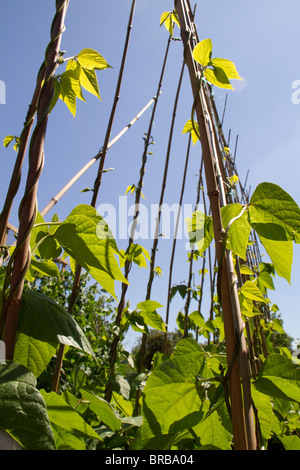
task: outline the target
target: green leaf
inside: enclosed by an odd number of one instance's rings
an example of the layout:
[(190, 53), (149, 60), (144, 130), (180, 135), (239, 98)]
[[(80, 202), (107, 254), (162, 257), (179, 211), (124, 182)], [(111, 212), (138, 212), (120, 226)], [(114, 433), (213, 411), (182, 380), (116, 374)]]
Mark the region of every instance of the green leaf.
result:
[(276, 290), (275, 289), (272, 277), (271, 276), (267, 271), (262, 271), (257, 278), (258, 285), (261, 286), (262, 286), (267, 289), (274, 290)]
[(130, 325), (134, 331), (141, 333), (149, 334), (149, 330), (145, 321), (141, 313), (136, 311), (130, 312), (126, 308), (125, 313), (126, 319), (128, 320)]
[(31, 262), (31, 267), (39, 272), (43, 275), (54, 277), (60, 277), (60, 273), (59, 270), (57, 266), (53, 261), (49, 260), (45, 260), (43, 261), (37, 260), (32, 255)]
[(86, 403), (76, 396), (72, 394), (69, 390), (66, 390), (61, 393), (61, 397), (63, 398), (65, 402), (78, 412), (81, 416), (85, 413), (88, 408), (88, 403)]
[(235, 79), (242, 80), (237, 71), (235, 66), (233, 62), (229, 60), (221, 58), (215, 58), (211, 60), (212, 65), (223, 70), (229, 79)]
[(157, 302), (151, 300), (147, 300), (142, 302), (141, 302), (137, 305), (137, 309), (140, 310), (139, 314), (140, 314), (146, 324), (147, 325), (160, 331), (166, 332), (166, 326), (159, 314), (156, 311), (157, 308), (161, 308), (163, 306)]
[(54, 76), (54, 81), (53, 79), (54, 87), (54, 91), (53, 95), (52, 100), (49, 107), (49, 114), (50, 114), (57, 103), (60, 93), (60, 85), (59, 78), (58, 76)]
[(115, 254), (120, 254), (115, 240), (110, 229), (105, 221), (92, 206), (84, 205), (78, 205), (71, 213), (61, 225), (57, 229), (53, 235), (67, 253), (79, 263), (97, 282), (113, 296), (115, 297), (114, 282), (116, 280), (129, 284), (122, 273), (115, 257)]
[(203, 450), (231, 450), (231, 437), (229, 433), (222, 424), (221, 420), (216, 412), (213, 412), (197, 426), (193, 428), (194, 431), (199, 438)]
[(254, 276), (254, 273), (250, 267), (244, 264), (241, 264), (240, 266), (240, 270), (241, 274), (246, 275)]
[(172, 448), (172, 444), (176, 439), (178, 433), (171, 433), (173, 434), (160, 435), (147, 439), (140, 439), (139, 437), (135, 437), (129, 449), (130, 450), (158, 450), (156, 449), (164, 450), (168, 450)]
[[(60, 246), (56, 241), (51, 235), (56, 229), (60, 223), (58, 218), (56, 214), (51, 218), (51, 223), (57, 222), (58, 225), (47, 225), (47, 224), (39, 212), (38, 212), (36, 217), (35, 224), (31, 232), (30, 243), (31, 252), (40, 257), (46, 260), (57, 258), (61, 254), (61, 250)], [(48, 266), (52, 268), (52, 273), (55, 268), (51, 262)]]
[(212, 49), (212, 43), (211, 39), (205, 39), (201, 41), (195, 46), (195, 47), (193, 51), (193, 58), (204, 67), (206, 67), (211, 61)]
[(112, 382), (115, 389), (117, 387), (118, 392), (121, 396), (127, 400), (129, 400), (130, 396), (130, 385), (128, 381), (125, 377), (120, 374), (116, 374), (115, 376), (111, 378), (111, 382)]
[(141, 429), (141, 439), (148, 439), (155, 436), (169, 433), (171, 426), (176, 426), (176, 422), (195, 412), (197, 413), (201, 410), (202, 402), (197, 390), (196, 383), (196, 377), (200, 372), (204, 364), (205, 356), (200, 347), (195, 341), (187, 339), (181, 341), (177, 344), (176, 348), (170, 359), (160, 364), (151, 374), (147, 381), (144, 391), (143, 413), (144, 417), (143, 425)]
[[(252, 317), (256, 315), (257, 314), (254, 308), (254, 306), (253, 301), (249, 299), (244, 297), (240, 292), (239, 294), (239, 301), (242, 315), (246, 316), (247, 317)], [(259, 312), (259, 315), (261, 315), (261, 312)]]
[(207, 68), (204, 71), (204, 75), (205, 77), (211, 84), (216, 86), (220, 88), (230, 89), (234, 89), (229, 80), (226, 74), (221, 68), (215, 67), (213, 69)]
[(52, 299), (36, 291), (25, 290), (23, 295), (19, 322), (18, 331), (38, 340), (55, 345), (59, 343), (75, 347), (89, 354), (94, 357), (94, 353), (90, 345), (83, 332), (71, 315), (64, 308), (59, 305)]
[(187, 225), (187, 229), (191, 245), (196, 244), (199, 251), (200, 257), (204, 251), (208, 248), (214, 237), (214, 233), (213, 229), (212, 218), (206, 215), (200, 211), (196, 211), (192, 216), (193, 217), (186, 220)]
[[(30, 245), (31, 251), (35, 251), (35, 254), (40, 255), (39, 248), (39, 246), (35, 246), (44, 238), (49, 234), (48, 229), (48, 228), (45, 221), (39, 212), (37, 212), (36, 219), (33, 227), (31, 232), (30, 241)], [(42, 226), (39, 224), (43, 224)]]
[(184, 284), (177, 284), (179, 285), (174, 285), (171, 289), (171, 300), (174, 297), (177, 292), (178, 292), (183, 299), (184, 299), (187, 293), (187, 286)]
[(300, 370), (296, 363), (295, 365), (292, 360), (285, 356), (277, 354), (270, 354), (267, 358), (259, 373), (258, 377), (253, 384), (256, 389), (261, 392), (273, 397), (298, 402), (300, 401)]
[(292, 435), (294, 436), (277, 436), (282, 443), (286, 451), (287, 450), (300, 450), (300, 438), (296, 435)]
[(94, 70), (90, 70), (82, 68), (81, 69), (80, 78), (80, 82), (83, 88), (100, 99), (101, 101), (101, 99), (98, 82), (96, 74)]
[(89, 402), (89, 407), (98, 417), (101, 421), (105, 424), (113, 431), (118, 431), (121, 427), (122, 422), (116, 415), (112, 407), (108, 402), (94, 394), (90, 392), (81, 389), (80, 392), (84, 400)]
[(256, 388), (252, 387), (251, 392), (252, 397), (254, 405), (257, 410), (261, 433), (264, 447), (267, 448), (267, 443), (271, 435), (272, 428), (273, 414), (273, 409), (271, 401), (270, 396), (267, 395), (258, 391)]
[(51, 424), (56, 431), (61, 431), (70, 435), (71, 439), (74, 436), (78, 438), (86, 438), (95, 439), (101, 442), (101, 439), (94, 429), (70, 406), (64, 401), (62, 397), (53, 392), (49, 393), (45, 392), (45, 390), (41, 390), (41, 393), (46, 403), (47, 409)]
[(270, 325), (272, 329), (282, 334), (286, 334), (285, 333), (281, 320), (277, 318), (275, 318), (271, 323)]
[(133, 405), (132, 405), (131, 401), (126, 400), (123, 396), (114, 391), (112, 393), (112, 402), (121, 412), (127, 416), (132, 416), (134, 411)]
[(25, 450), (54, 450), (55, 446), (54, 437), (51, 428), (44, 400), (41, 394), (36, 387), (36, 379), (26, 368), (19, 364), (6, 362), (5, 364), (0, 363), (0, 427), (16, 440)]
[(259, 288), (251, 281), (246, 281), (243, 285), (240, 290), (243, 296), (248, 299), (260, 302), (267, 303), (269, 302), (269, 299), (265, 298)]
[(73, 450), (71, 451), (77, 450), (81, 451), (86, 450), (86, 446), (83, 437), (78, 437), (73, 434), (65, 431), (60, 427), (53, 423), (52, 423), (52, 429), (55, 439), (56, 449), (60, 451), (67, 450)]
[(253, 224), (261, 242), (274, 265), (274, 267), (278, 275), (286, 279), (290, 284), (293, 256), (293, 240), (287, 240), (287, 235), (282, 226), (274, 224)]
[(200, 135), (200, 132), (198, 123), (195, 120), (194, 124), (197, 131), (196, 133), (193, 126), (192, 120), (188, 120), (185, 124), (182, 133), (183, 134), (190, 132), (193, 144), (194, 146), (198, 140), (199, 140), (198, 135)]
[(179, 28), (180, 28), (179, 16), (178, 15), (176, 11), (174, 9), (172, 13), (171, 12), (171, 17), (174, 23), (176, 23)]
[[(236, 254), (242, 259), (246, 259), (246, 253), (250, 234), (251, 230), (251, 226), (248, 221), (248, 215), (246, 211), (244, 212), (242, 214), (243, 207), (241, 204), (229, 204), (221, 209), (221, 212), (223, 224), (223, 228), (226, 229), (228, 225), (234, 218), (238, 217), (231, 225), (228, 232), (229, 238), (228, 248)], [(242, 213), (240, 217), (239, 216)]]
[(175, 12), (164, 12), (161, 16), (160, 21), (160, 25), (161, 27), (163, 23), (170, 34), (172, 37), (173, 35), (173, 24), (174, 22), (180, 27), (178, 16)]
[(66, 91), (67, 92), (68, 90), (72, 90), (76, 97), (77, 98), (83, 101), (85, 101), (82, 92), (80, 80), (80, 73), (76, 69), (74, 70), (67, 70), (62, 74), (60, 76), (61, 85)]
[(52, 345), (48, 343), (40, 341), (32, 337), (18, 331), (15, 347), (14, 356), (14, 361), (26, 367), (35, 377), (39, 377), (46, 368), (52, 358), (56, 352), (56, 345)]
[(3, 145), (3, 146), (7, 148), (10, 144), (15, 138), (16, 137), (12, 135), (8, 135), (4, 138)]
[(206, 329), (206, 325), (205, 320), (201, 313), (197, 311), (193, 311), (189, 316), (190, 319), (200, 328)]
[(148, 251), (141, 245), (131, 243), (124, 254), (124, 259), (120, 259), (121, 266), (125, 264), (125, 257), (128, 261), (133, 262), (142, 268), (142, 267), (146, 268), (147, 264), (146, 259), (150, 260), (150, 256)]
[(58, 77), (58, 80), (55, 81), (55, 97), (57, 94), (57, 99), (61, 99), (66, 105), (73, 116), (74, 118), (76, 114), (76, 95), (72, 88), (70, 83), (66, 80), (61, 80), (61, 77)]
[(76, 57), (78, 62), (84, 69), (93, 70), (102, 70), (107, 68), (111, 68), (101, 54), (96, 51), (92, 49), (83, 49)]
[[(255, 224), (254, 229), (256, 230), (256, 224), (272, 224), (281, 225), (287, 233), (290, 239), (295, 239), (296, 234), (300, 234), (300, 208), (290, 195), (279, 186), (275, 184), (266, 182), (258, 185), (253, 194), (250, 201), (249, 212), (251, 225)], [(278, 240), (279, 233), (276, 233), (274, 240)]]
[(237, 175), (233, 175), (229, 177), (228, 178), (229, 182), (231, 186), (231, 187), (235, 187), (236, 183), (240, 180), (239, 179)]
[(101, 100), (96, 72), (80, 66), (76, 60), (68, 61), (66, 69), (69, 70), (74, 70), (78, 77), (81, 86), (89, 92), (97, 97)]

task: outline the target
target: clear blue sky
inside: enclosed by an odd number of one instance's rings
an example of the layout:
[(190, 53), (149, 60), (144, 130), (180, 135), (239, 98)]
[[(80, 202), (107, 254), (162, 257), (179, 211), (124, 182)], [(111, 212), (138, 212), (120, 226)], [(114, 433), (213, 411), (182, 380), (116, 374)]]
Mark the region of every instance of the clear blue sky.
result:
[[(300, 78), (300, 42), (299, 23), (300, 5), (297, 0), (290, 0), (284, 9), (280, 0), (260, 2), (203, 0), (197, 3), (196, 22), (200, 39), (211, 38), (213, 43), (213, 56), (231, 59), (244, 79), (235, 92), (229, 92), (224, 127), (225, 136), (231, 128), (231, 147), (239, 134), (237, 158), (238, 171), (243, 182), (249, 169), (249, 183), (253, 191), (259, 182), (267, 181), (279, 184), (299, 203), (300, 105), (292, 103), (292, 83)], [(92, 48), (101, 53), (113, 68), (97, 73), (102, 101), (85, 92), (86, 103), (77, 102), (77, 116), (73, 118), (63, 103), (59, 102), (50, 117), (45, 148), (45, 167), (39, 184), (38, 199), (40, 210), (102, 146), (114, 95), (126, 32), (131, 0), (71, 0), (66, 19), (66, 30), (63, 36), (62, 47), (67, 57), (75, 55), (85, 48)], [(22, 0), (11, 0), (0, 5), (1, 25), (0, 31), (1, 55), (0, 79), (6, 83), (6, 104), (0, 104), (0, 141), (8, 134), (19, 134), (30, 102), (37, 74), (49, 40), (50, 30), (56, 1)], [(121, 92), (112, 134), (116, 135), (140, 110), (155, 93), (168, 37), (167, 29), (158, 27), (161, 13), (173, 9), (173, 0), (137, 0), (130, 45)], [(155, 155), (148, 160), (144, 189), (147, 206), (158, 201), (175, 94), (182, 62), (183, 49), (181, 42), (173, 42), (153, 131), (155, 143), (152, 150)], [(105, 166), (116, 169), (104, 175), (98, 202), (118, 205), (118, 199), (130, 184), (137, 184), (143, 147), (143, 134), (147, 131), (150, 114), (150, 109), (108, 153)], [(165, 202), (171, 205), (178, 202), (187, 143), (187, 136), (180, 135), (184, 125), (190, 116), (192, 97), (188, 74), (186, 70), (177, 113)], [(300, 247), (295, 245), (291, 287), (285, 280), (276, 277), (276, 292), (269, 292), (271, 300), (279, 305), (286, 330), (293, 338), (300, 338), (299, 298), (300, 266)], [(56, 211), (62, 220), (78, 203), (90, 203), (92, 193), (79, 193), (82, 188), (93, 186), (97, 164), (86, 174), (49, 213), (49, 219)], [(163, 277), (154, 283), (152, 298), (165, 306), (172, 239), (159, 242), (157, 261), (163, 272)], [(198, 142), (191, 153), (184, 203), (195, 205), (197, 176), (201, 154)], [(133, 267), (130, 276), (131, 285), (127, 297), (133, 307), (145, 298), (148, 271)], [(1, 188), (0, 201), (2, 207), (15, 158), (13, 149), (0, 147), (1, 170), (0, 175)], [(182, 244), (178, 242), (172, 282), (188, 281), (187, 253)], [(11, 224), (18, 225), (17, 212), (18, 204), (23, 193), (27, 165), (26, 161), (20, 190), (11, 215)], [(170, 329), (175, 326), (175, 318), (182, 305), (178, 299), (172, 303)], [(215, 88), (216, 103), (222, 114), (226, 92)], [(152, 240), (139, 240), (146, 248), (151, 249)], [(126, 240), (120, 240), (119, 248), (126, 248)], [(201, 266), (194, 265), (195, 274)], [(179, 37), (179, 30), (175, 28), (175, 35)], [(129, 195), (128, 204), (134, 203)], [(159, 312), (164, 317), (163, 307)]]

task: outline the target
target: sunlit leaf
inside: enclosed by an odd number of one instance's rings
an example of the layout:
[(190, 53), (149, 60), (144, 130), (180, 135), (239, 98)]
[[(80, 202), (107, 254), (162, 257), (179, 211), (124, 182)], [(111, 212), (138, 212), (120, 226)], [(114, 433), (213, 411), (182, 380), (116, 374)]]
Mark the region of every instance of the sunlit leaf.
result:
[(264, 303), (268, 303), (269, 300), (265, 298), (258, 287), (251, 281), (246, 281), (243, 285), (240, 290), (241, 290), (242, 295), (248, 299)]
[(183, 134), (190, 132), (193, 143), (194, 146), (199, 139), (198, 135), (200, 135), (200, 132), (198, 123), (195, 121), (194, 120), (194, 125), (196, 129), (197, 132), (195, 132), (195, 129), (194, 129), (192, 120), (188, 120), (185, 124), (182, 133)]
[(56, 352), (56, 345), (52, 345), (46, 342), (40, 341), (32, 337), (18, 331), (15, 347), (14, 354), (14, 361), (26, 367), (29, 371), (33, 373), (35, 377), (39, 377), (46, 368), (52, 358)]
[(97, 415), (100, 420), (112, 429), (112, 431), (116, 431), (120, 429), (121, 425), (121, 421), (116, 415), (111, 405), (106, 401), (102, 398), (94, 394), (85, 390), (81, 389), (80, 392), (84, 400), (89, 402), (89, 408)]
[[(162, 363), (153, 371), (148, 379), (144, 392), (144, 404), (143, 409), (144, 421), (141, 430), (141, 439), (147, 439), (161, 434), (166, 434), (172, 432), (170, 428), (178, 421), (193, 413), (200, 413), (202, 401), (198, 393), (195, 383), (196, 375), (199, 374), (204, 363), (205, 357), (199, 345), (191, 344), (189, 340), (182, 340), (177, 346), (177, 350), (185, 346), (185, 354), (177, 354), (173, 353), (171, 359), (167, 360)], [(181, 346), (182, 341), (189, 343)]]
[(70, 60), (67, 65), (67, 70), (73, 70), (77, 73), (81, 86), (89, 92), (97, 97), (101, 100), (96, 72), (92, 70), (82, 67), (76, 60)]
[(299, 403), (300, 399), (300, 369), (293, 361), (285, 356), (277, 354), (270, 354), (267, 358), (259, 373), (258, 377), (253, 384), (257, 390), (270, 396), (279, 398), (281, 399), (294, 401)]
[(230, 204), (222, 208), (221, 211), (223, 226), (224, 229), (227, 230), (228, 225), (231, 224), (228, 232), (229, 239), (228, 248), (230, 249), (242, 259), (246, 259), (246, 252), (248, 244), (249, 236), (251, 231), (251, 227), (248, 221), (248, 215), (246, 211), (242, 213), (243, 205), (236, 203), (238, 204)]
[(248, 275), (253, 276), (254, 274), (254, 273), (250, 267), (244, 264), (241, 264), (239, 268), (241, 273), (241, 274), (246, 275)]
[(173, 23), (176, 23), (180, 28), (180, 25), (177, 13), (174, 11), (170, 12), (166, 11), (167, 12), (163, 12), (160, 18), (160, 25), (161, 27), (163, 23), (170, 34), (172, 37), (173, 35)]
[(84, 49), (77, 55), (76, 59), (77, 57), (78, 62), (83, 68), (91, 70), (102, 70), (110, 67), (109, 65), (100, 53), (92, 49), (86, 48), (88, 49)]
[(212, 241), (214, 237), (214, 233), (213, 229), (212, 218), (208, 216), (200, 211), (196, 211), (196, 212), (192, 214), (192, 217), (186, 220), (187, 225), (187, 229), (189, 237), (190, 243), (192, 245), (196, 244), (200, 256), (208, 248)]
[(206, 68), (204, 71), (204, 75), (208, 82), (220, 88), (230, 89), (234, 89), (229, 80), (226, 74), (223, 70), (223, 69), (216, 67), (212, 68), (214, 69)]
[[(249, 207), (250, 223), (253, 224), (267, 224), (271, 223), (283, 226), (285, 230), (291, 239), (294, 239), (296, 235), (300, 233), (300, 208), (291, 196), (278, 185), (271, 183), (261, 183), (256, 188), (251, 198)], [(278, 240), (278, 232), (273, 240)]]
[(204, 67), (206, 67), (211, 61), (212, 49), (212, 43), (211, 39), (205, 39), (201, 41), (194, 47), (193, 54), (194, 59)]
[(166, 332), (166, 327), (164, 322), (161, 317), (156, 311), (157, 308), (161, 308), (163, 306), (159, 303), (151, 300), (147, 300), (137, 304), (137, 308), (139, 311), (139, 313), (142, 317), (147, 325), (160, 331)]
[(129, 283), (123, 275), (115, 257), (116, 254), (120, 254), (116, 242), (110, 229), (107, 223), (93, 207), (86, 205), (78, 205), (52, 235), (61, 245), (65, 251), (90, 273), (93, 278), (99, 282), (102, 287), (115, 297), (114, 280)]
[(235, 79), (242, 80), (238, 73), (235, 66), (233, 62), (229, 60), (221, 58), (213, 58), (211, 61), (212, 65), (223, 70), (229, 79)]
[(7, 148), (11, 142), (15, 139), (15, 136), (11, 135), (7, 135), (4, 139), (3, 144), (3, 146)]
[(97, 439), (95, 440), (101, 441), (101, 439), (94, 429), (69, 405), (65, 402), (61, 396), (53, 392), (48, 393), (44, 390), (40, 391), (46, 403), (48, 413), (51, 424), (57, 432), (62, 431), (69, 434), (71, 438), (74, 436), (82, 438)]

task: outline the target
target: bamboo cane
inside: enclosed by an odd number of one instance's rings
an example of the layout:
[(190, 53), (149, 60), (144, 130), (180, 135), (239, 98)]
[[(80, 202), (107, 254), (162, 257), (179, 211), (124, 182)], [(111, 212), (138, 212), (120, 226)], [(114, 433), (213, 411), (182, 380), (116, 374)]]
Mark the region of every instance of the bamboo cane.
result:
[(4, 339), (6, 346), (7, 359), (13, 360), (17, 328), (25, 275), (30, 263), (30, 252), (29, 247), (30, 235), (36, 216), (36, 198), (39, 178), (42, 172), (44, 157), (43, 152), (49, 112), (54, 89), (53, 79), (55, 71), (58, 65), (58, 60), (60, 49), (61, 38), (64, 30), (64, 22), (69, 2), (68, 0), (60, 0), (56, 2), (56, 13), (51, 28), (51, 40), (47, 48), (45, 56), (46, 71), (45, 72), (45, 80), (41, 92), (37, 110), (37, 123), (33, 134), (31, 140), (29, 152), (29, 166), (27, 179), (25, 193), (20, 205), (19, 214), (20, 223), (16, 247), (13, 258), (13, 264), (10, 287), (10, 293), (4, 304), (2, 316), (5, 320)]
[[(123, 52), (114, 99), (113, 103), (107, 128), (99, 166), (97, 176), (94, 183), (93, 194), (91, 202), (91, 207), (95, 207), (102, 180), (102, 177), (108, 144), (114, 120), (119, 99), (121, 87), (125, 66), (131, 32), (136, 2), (136, 0), (132, 0), (130, 12), (128, 21), (127, 30)], [(56, 392), (58, 388), (65, 346), (61, 344), (58, 351), (55, 370), (52, 381), (52, 390)], [(68, 311), (71, 313), (77, 296), (79, 291), (82, 267), (77, 263), (73, 284), (71, 300), (69, 304)]]
[(128, 22), (127, 31), (121, 64), (119, 74), (114, 100), (107, 129), (100, 162), (98, 171), (96, 179), (94, 183), (93, 198), (92, 196), (91, 206), (95, 207), (102, 179), (103, 170), (106, 156), (107, 148), (112, 128), (117, 107), (120, 95), (121, 86), (124, 72), (125, 66), (129, 45), (129, 41), (131, 33), (134, 14), (136, 4), (136, 0), (132, 0), (131, 9)]
[[(153, 244), (151, 252), (151, 258), (149, 271), (149, 275), (146, 293), (146, 300), (150, 300), (152, 287), (154, 276), (155, 261), (156, 257), (158, 241), (159, 237), (159, 230), (161, 215), (161, 210), (163, 202), (167, 179), (169, 166), (172, 142), (175, 122), (177, 108), (183, 77), (185, 66), (185, 64), (183, 63), (180, 74), (174, 103), (171, 124), (170, 129), (167, 149), (165, 161), (163, 178), (162, 183), (157, 215), (156, 222)], [(146, 345), (147, 335), (143, 333), (142, 340), (139, 358), (138, 371), (142, 370), (145, 351)], [(140, 390), (138, 390), (136, 395), (135, 414), (138, 414), (139, 406)]]
[[(80, 178), (86, 171), (94, 165), (98, 159), (102, 157), (102, 150), (101, 150), (80, 170), (79, 170), (77, 174), (57, 193), (45, 207), (41, 212), (41, 215), (44, 217), (51, 209), (67, 192)], [(129, 124), (122, 129), (107, 145), (107, 151), (127, 132), (144, 113), (158, 98), (156, 96), (151, 99), (143, 109), (131, 120)], [(102, 170), (103, 173), (109, 170)]]
[[(140, 172), (140, 179), (137, 188), (135, 204), (135, 210), (131, 232), (128, 247), (130, 247), (133, 241), (135, 229), (139, 212), (139, 206), (147, 158), (148, 149), (150, 142), (157, 106), (157, 99), (154, 104), (145, 140), (144, 145), (144, 151), (142, 157), (142, 162)], [(125, 304), (125, 298), (128, 286), (126, 283), (122, 283), (121, 295), (118, 306), (117, 311), (116, 325), (120, 326), (123, 311)], [(157, 89), (157, 97), (160, 94), (163, 82), (171, 41), (171, 36), (170, 34), (167, 44)], [(120, 340), (120, 335), (116, 335), (110, 349), (110, 374), (113, 375), (117, 352), (117, 348)], [(111, 382), (109, 382), (106, 391), (106, 399), (110, 401), (112, 389)], [(127, 260), (125, 264), (125, 270), (124, 277), (128, 280), (130, 269), (130, 264)]]
[(171, 298), (171, 290), (173, 269), (175, 254), (176, 245), (180, 214), (185, 187), (186, 181), (187, 170), (189, 159), (190, 150), (191, 142), (191, 133), (189, 136), (185, 164), (183, 174), (181, 190), (179, 201), (179, 205), (176, 222), (173, 242), (171, 256), (170, 260), (169, 273), (168, 288), (167, 295), (166, 314), (165, 321), (166, 325), (166, 329), (164, 341), (164, 351), (166, 354), (167, 344), (167, 334), (169, 318), (169, 314)]
[[(256, 441), (253, 414), (248, 402), (248, 382), (247, 357), (244, 353), (243, 329), (240, 323), (239, 306), (235, 290), (231, 288), (230, 279), (232, 275), (232, 265), (231, 254), (226, 250), (224, 254), (222, 227), (222, 221), (220, 207), (227, 202), (224, 199), (224, 190), (213, 133), (213, 127), (205, 93), (202, 86), (198, 97), (198, 90), (199, 72), (192, 55), (193, 45), (191, 39), (193, 37), (194, 27), (190, 22), (191, 14), (188, 0), (175, 0), (176, 7), (181, 27), (181, 35), (184, 46), (187, 65), (189, 70), (193, 96), (196, 100), (196, 111), (201, 139), (208, 194), (210, 201), (212, 213), (217, 257), (221, 271), (221, 283), (222, 303), (228, 364), (231, 365), (237, 345), (236, 331), (242, 340), (239, 354), (240, 364), (235, 361), (229, 378), (232, 412), (232, 418), (234, 437), (234, 444), (236, 449), (256, 449)], [(244, 404), (240, 383), (240, 373), (238, 365), (242, 366), (241, 374), (245, 374), (244, 381), (244, 394), (247, 389), (247, 400)]]
[[(191, 295), (191, 286), (193, 270), (192, 271), (193, 265), (194, 248), (193, 246), (190, 253), (189, 268), (189, 274), (187, 286), (187, 296), (185, 304), (184, 329), (184, 333), (183, 338), (187, 337), (188, 331), (188, 315), (190, 303)], [(201, 158), (199, 173), (199, 178), (197, 187), (196, 202), (194, 210), (195, 213), (197, 211), (200, 200), (201, 186), (202, 177), (203, 163), (203, 158)], [(203, 288), (204, 273), (202, 273), (202, 286)], [(203, 264), (203, 270), (204, 268), (204, 262)], [(202, 292), (201, 294), (200, 293), (202, 299)], [(205, 255), (204, 260), (205, 262)]]
[[(41, 86), (45, 73), (45, 63), (43, 63), (38, 74), (36, 86), (28, 112), (26, 116), (24, 126), (20, 138), (20, 142), (18, 152), (9, 186), (3, 208), (0, 217), (0, 246), (4, 246), (6, 243), (6, 230), (8, 226), (8, 222), (14, 198), (19, 188), (21, 177), (22, 168), (28, 144), (30, 135), (34, 121), (34, 119), (41, 90)], [(2, 256), (0, 259), (0, 267), (3, 261)]]

